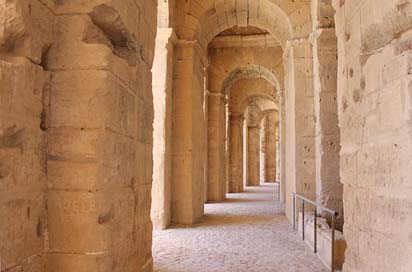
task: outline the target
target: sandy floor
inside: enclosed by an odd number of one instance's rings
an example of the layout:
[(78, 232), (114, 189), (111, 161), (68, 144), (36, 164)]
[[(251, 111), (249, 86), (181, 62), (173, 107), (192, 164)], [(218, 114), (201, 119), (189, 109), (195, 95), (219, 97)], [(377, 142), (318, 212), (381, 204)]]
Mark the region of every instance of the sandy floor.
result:
[(245, 193), (229, 195), (228, 200), (224, 203), (206, 205), (205, 211), (206, 215), (202, 222), (191, 228), (180, 228), (176, 227), (165, 231), (154, 231), (153, 251), (155, 264), (155, 272), (232, 272), (251, 271), (296, 272), (323, 272), (329, 271), (300, 239), (298, 235), (288, 223), (284, 215), (284, 207), (276, 201), (276, 187), (266, 184), (261, 187), (248, 187)]

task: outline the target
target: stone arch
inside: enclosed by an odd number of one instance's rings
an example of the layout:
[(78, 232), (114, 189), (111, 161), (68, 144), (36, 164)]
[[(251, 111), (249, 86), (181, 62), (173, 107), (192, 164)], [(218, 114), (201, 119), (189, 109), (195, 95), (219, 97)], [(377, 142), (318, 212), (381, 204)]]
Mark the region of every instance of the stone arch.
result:
[[(269, 78), (279, 86), (279, 90), (284, 89), (284, 84), (283, 79), (285, 75), (283, 63), (282, 59), (283, 55), (283, 51), (280, 46), (273, 46), (268, 47), (264, 46), (263, 50), (257, 49), (259, 47), (241, 48), (243, 49), (223, 48), (215, 48), (213, 46), (209, 48), (210, 64), (208, 67), (208, 89), (212, 92), (220, 92), (230, 86), (229, 82), (245, 76), (249, 77), (256, 76)], [(270, 57), (266, 55), (270, 53)], [(225, 88), (221, 86), (225, 84)]]
[[(270, 25), (273, 27), (278, 27), (283, 24), (284, 33), (291, 32), (293, 37), (305, 37), (310, 33), (311, 29), (310, 1), (271, 0), (247, 0), (229, 1), (225, 0), (211, 1), (192, 1), (176, 0), (176, 6), (182, 7), (176, 10), (176, 32), (179, 38), (185, 40), (194, 40), (199, 32), (199, 26), (205, 22), (205, 17), (212, 17), (208, 22), (211, 23), (210, 28), (215, 31), (208, 31), (216, 34), (220, 32), (221, 28), (227, 27), (229, 25), (237, 25), (242, 26), (253, 25), (257, 27), (261, 25)], [(213, 34), (208, 34), (207, 37), (213, 37)], [(268, 29), (271, 34), (274, 34), (272, 30)], [(278, 32), (282, 32), (279, 28)]]
[(294, 30), (290, 19), (286, 13), (277, 5), (268, 0), (248, 1), (250, 0), (227, 1), (221, 0), (215, 2), (213, 7), (202, 14), (197, 24), (193, 34), (192, 40), (197, 40), (200, 44), (202, 48), (206, 49), (210, 41), (221, 32), (234, 26), (238, 26), (242, 27), (251, 26), (258, 27), (266, 30), (275, 37), (276, 37), (281, 44), (282, 48), (286, 47), (286, 42), (294, 37)]
[(234, 81), (227, 93), (229, 98), (229, 110), (232, 112), (243, 113), (252, 99), (258, 97), (263, 97), (267, 99), (272, 101), (276, 104), (278, 103), (277, 98), (277, 91), (276, 87), (272, 83), (272, 82), (264, 78), (256, 77), (249, 78), (240, 78)]
[(275, 97), (272, 96), (267, 94), (261, 93), (257, 90), (256, 93), (251, 95), (247, 97), (240, 103), (240, 107), (241, 113), (245, 112), (249, 104), (253, 101), (255, 102), (262, 112), (262, 113), (268, 110), (273, 110), (278, 111), (277, 101)]
[(222, 88), (221, 92), (224, 94), (228, 93), (235, 82), (240, 79), (251, 78), (260, 78), (264, 79), (274, 86), (275, 90), (280, 90), (280, 85), (278, 80), (274, 74), (270, 70), (263, 66), (259, 65), (250, 65), (246, 67), (240, 67), (230, 72), (226, 79), (222, 82)]
[(264, 97), (259, 97), (259, 98), (256, 102), (256, 103), (259, 107), (261, 111), (260, 120), (262, 120), (265, 116), (265, 115), (269, 113), (274, 112), (278, 113), (278, 109), (276, 103), (270, 99), (267, 98), (263, 96)]

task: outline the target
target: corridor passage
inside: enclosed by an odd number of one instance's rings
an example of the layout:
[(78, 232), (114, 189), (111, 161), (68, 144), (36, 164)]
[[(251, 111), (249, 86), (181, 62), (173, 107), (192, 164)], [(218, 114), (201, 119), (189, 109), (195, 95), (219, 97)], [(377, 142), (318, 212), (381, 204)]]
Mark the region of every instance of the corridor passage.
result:
[(257, 271), (290, 272), (319, 272), (328, 271), (321, 262), (300, 239), (298, 235), (286, 220), (283, 205), (277, 201), (277, 186), (263, 183), (261, 187), (247, 187), (244, 193), (238, 194), (230, 194), (226, 203), (208, 204), (204, 207), (206, 215), (200, 224), (188, 228), (174, 227), (165, 231), (154, 231), (153, 250), (155, 267), (154, 271), (161, 272), (210, 272), (214, 271), (225, 272)]

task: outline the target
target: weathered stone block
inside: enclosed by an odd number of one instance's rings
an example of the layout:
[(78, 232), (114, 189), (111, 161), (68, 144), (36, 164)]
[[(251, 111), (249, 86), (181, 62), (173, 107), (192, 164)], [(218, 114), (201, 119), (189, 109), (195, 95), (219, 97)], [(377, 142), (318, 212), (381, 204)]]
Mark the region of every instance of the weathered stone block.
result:
[(50, 114), (50, 127), (59, 127), (66, 126), (87, 129), (108, 129), (126, 136), (134, 137), (136, 130), (136, 109), (135, 98), (128, 88), (109, 72), (103, 71), (76, 71), (72, 72), (62, 72), (54, 73), (51, 83)]
[(17, 1), (7, 2), (0, 6), (0, 10), (3, 11), (3, 15), (0, 20), (0, 50), (6, 52), (11, 55), (16, 55), (26, 57), (37, 63), (41, 63), (42, 55), (49, 47), (53, 40), (53, 28), (54, 16), (50, 2), (46, 1), (49, 6), (45, 5), (43, 1), (39, 0), (31, 0), (25, 1), (19, 0)]

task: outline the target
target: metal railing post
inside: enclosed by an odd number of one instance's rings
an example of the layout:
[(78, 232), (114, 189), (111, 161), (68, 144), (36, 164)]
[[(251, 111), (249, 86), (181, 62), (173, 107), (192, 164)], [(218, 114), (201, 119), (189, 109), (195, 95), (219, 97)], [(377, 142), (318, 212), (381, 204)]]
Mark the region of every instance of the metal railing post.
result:
[(335, 246), (335, 236), (336, 218), (336, 212), (332, 217), (332, 233), (331, 242), (332, 246), (331, 251), (331, 272), (334, 272), (335, 270), (335, 262), (334, 258)]
[(296, 197), (293, 193), (293, 229), (296, 230)]
[(306, 201), (302, 200), (302, 240), (305, 240), (305, 202)]
[(311, 200), (295, 193), (292, 193), (293, 199), (293, 227), (296, 231), (296, 224), (298, 215), (297, 210), (297, 202), (296, 204), (297, 199), (302, 199), (302, 240), (305, 240), (305, 202), (306, 202), (314, 206), (314, 253), (317, 253), (317, 216), (319, 211), (325, 211), (332, 214), (332, 218), (331, 227), (332, 231), (331, 244), (332, 248), (331, 249), (331, 271), (334, 272), (335, 270), (335, 250), (336, 220), (339, 214), (333, 210), (323, 206), (318, 203)]
[(314, 253), (317, 253), (317, 208), (315, 205), (314, 216)]

